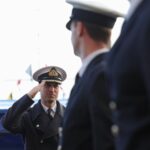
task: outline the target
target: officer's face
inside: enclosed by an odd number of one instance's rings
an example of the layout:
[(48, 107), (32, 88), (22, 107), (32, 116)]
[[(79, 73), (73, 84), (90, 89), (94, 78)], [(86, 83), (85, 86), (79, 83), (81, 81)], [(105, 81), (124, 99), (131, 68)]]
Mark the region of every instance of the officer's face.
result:
[(72, 21), (71, 26), (71, 40), (74, 51), (74, 53), (76, 56), (80, 56), (79, 53), (79, 35), (78, 28), (77, 24), (78, 26), (78, 21)]
[(41, 95), (41, 100), (42, 100), (44, 104), (49, 103), (51, 103), (57, 100), (59, 92), (59, 88), (60, 88), (58, 83), (52, 82), (45, 82), (45, 83), (41, 89), (40, 91)]

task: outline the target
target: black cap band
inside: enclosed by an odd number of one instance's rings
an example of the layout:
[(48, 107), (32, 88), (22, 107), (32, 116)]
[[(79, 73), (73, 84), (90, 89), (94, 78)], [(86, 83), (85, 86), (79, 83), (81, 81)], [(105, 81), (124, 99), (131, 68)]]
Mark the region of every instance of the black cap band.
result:
[(70, 16), (70, 20), (66, 25), (67, 29), (71, 30), (70, 29), (70, 27), (72, 20), (76, 20), (83, 21), (94, 24), (98, 24), (97, 25), (109, 28), (112, 28), (113, 27), (116, 20), (116, 17), (113, 17), (102, 14), (89, 11), (75, 8), (73, 8), (71, 18)]

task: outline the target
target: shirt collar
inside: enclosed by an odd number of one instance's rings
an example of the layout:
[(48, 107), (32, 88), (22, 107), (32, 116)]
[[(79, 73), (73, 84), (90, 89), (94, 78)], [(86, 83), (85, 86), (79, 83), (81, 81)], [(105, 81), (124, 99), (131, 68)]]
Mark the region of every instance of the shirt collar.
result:
[(96, 50), (96, 51), (92, 53), (83, 60), (82, 65), (79, 71), (79, 75), (81, 78), (84, 73), (87, 67), (92, 60), (98, 55), (103, 53), (108, 52), (108, 48), (104, 48), (102, 49)]
[[(41, 102), (41, 104), (45, 112), (47, 112), (48, 109), (50, 109)], [(53, 107), (51, 108), (54, 113), (56, 112), (56, 108), (57, 104), (55, 103)]]

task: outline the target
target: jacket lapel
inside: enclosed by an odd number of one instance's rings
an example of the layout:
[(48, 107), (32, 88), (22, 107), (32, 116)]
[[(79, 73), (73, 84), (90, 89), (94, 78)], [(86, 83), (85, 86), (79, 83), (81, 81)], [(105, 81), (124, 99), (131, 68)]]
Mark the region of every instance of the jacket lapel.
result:
[(49, 124), (49, 120), (48, 116), (44, 110), (41, 105), (41, 104), (40, 100), (33, 108), (32, 117), (31, 115), (33, 123), (33, 124), (36, 129), (36, 132), (37, 130), (38, 134), (43, 135), (45, 131), (46, 127), (47, 129), (47, 124)]
[[(43, 139), (45, 139), (59, 135), (58, 134), (58, 126), (59, 128), (63, 115), (63, 111), (65, 110), (61, 111), (60, 105), (61, 105), (57, 100), (57, 107), (56, 112), (53, 119), (51, 121), (49, 118), (49, 122), (47, 124), (47, 128), (45, 128), (45, 133), (44, 131)], [(63, 107), (62, 109), (64, 109)]]
[(35, 128), (36, 128), (36, 132), (44, 139), (49, 138), (58, 134), (58, 127), (59, 123), (62, 118), (62, 111), (60, 111), (60, 104), (57, 100), (57, 107), (55, 115), (53, 119), (54, 120), (50, 120), (48, 116), (44, 110), (43, 109), (41, 105), (41, 104), (40, 100), (34, 107), (33, 110), (32, 117), (31, 115), (33, 123)]
[[(104, 57), (105, 57), (106, 53), (102, 53), (104, 54), (100, 54), (95, 57), (90, 63), (86, 69), (82, 77), (79, 77), (78, 81), (76, 82), (75, 83), (71, 91), (70, 96), (71, 97), (76, 97), (76, 93), (77, 94), (79, 89), (80, 89), (82, 85), (88, 74), (88, 72), (93, 68), (91, 67), (96, 65), (94, 64), (101, 63), (102, 62)], [(72, 101), (70, 98), (68, 103), (73, 103), (70, 101)], [(76, 76), (77, 78), (77, 75)]]

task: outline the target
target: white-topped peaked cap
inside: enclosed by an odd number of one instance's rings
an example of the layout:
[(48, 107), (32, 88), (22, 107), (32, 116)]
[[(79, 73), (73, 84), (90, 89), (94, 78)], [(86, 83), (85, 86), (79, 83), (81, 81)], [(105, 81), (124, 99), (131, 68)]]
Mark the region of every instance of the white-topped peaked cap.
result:
[(70, 29), (71, 21), (74, 20), (78, 20), (87, 22), (110, 28), (112, 28), (115, 22), (117, 17), (124, 17), (127, 11), (127, 6), (123, 4), (125, 4), (125, 0), (67, 0), (65, 1), (73, 6), (72, 13), (70, 19), (70, 20), (66, 25), (67, 28)]
[(33, 79), (36, 81), (41, 82), (43, 80), (47, 81), (48, 82), (55, 82), (61, 84), (63, 80), (64, 81), (66, 79), (67, 75), (65, 71), (65, 70), (62, 69), (62, 68), (55, 66), (46, 66), (48, 67), (44, 67), (36, 71), (33, 75)]

